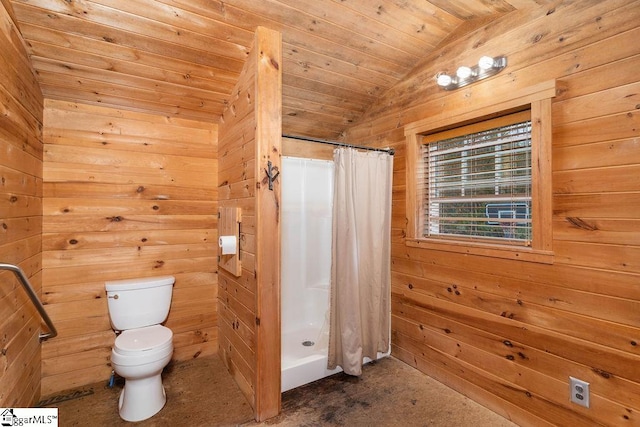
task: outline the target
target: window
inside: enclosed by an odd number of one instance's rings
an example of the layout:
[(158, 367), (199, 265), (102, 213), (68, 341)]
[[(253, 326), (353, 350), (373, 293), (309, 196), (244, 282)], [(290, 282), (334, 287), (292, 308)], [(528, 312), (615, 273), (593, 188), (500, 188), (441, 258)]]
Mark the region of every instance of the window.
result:
[[(546, 263), (553, 263), (552, 241), (551, 128), (551, 100), (556, 94), (556, 81), (550, 81), (512, 91), (499, 91), (510, 99), (495, 100), (496, 93), (478, 95), (472, 104), (468, 99), (463, 102), (453, 93), (435, 103), (430, 117), (405, 125), (406, 147), (406, 215), (407, 223), (405, 243), (408, 246), (486, 256)], [(436, 106), (447, 107), (439, 111)]]
[(507, 244), (517, 244), (529, 246), (532, 238), (531, 233), (531, 127), (530, 112), (527, 111), (459, 128), (422, 137), (422, 171), (421, 184), (425, 192), (422, 236), (427, 237), (454, 236), (460, 238), (495, 240)]

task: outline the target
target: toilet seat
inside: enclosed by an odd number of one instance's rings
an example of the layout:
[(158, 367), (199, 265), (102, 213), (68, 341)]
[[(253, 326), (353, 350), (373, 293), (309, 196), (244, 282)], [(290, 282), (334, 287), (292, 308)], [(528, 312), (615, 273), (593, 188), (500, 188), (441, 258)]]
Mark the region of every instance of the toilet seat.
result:
[(111, 361), (114, 367), (137, 366), (153, 363), (166, 358), (170, 358), (173, 352), (173, 344), (172, 340), (173, 334), (170, 329), (160, 325), (154, 325), (147, 327), (139, 328), (123, 331), (116, 339), (112, 350)]
[(153, 352), (160, 351), (172, 345), (172, 341), (173, 333), (170, 329), (161, 325), (150, 326), (123, 331), (116, 339), (114, 345), (114, 351), (122, 355), (128, 356), (140, 355), (144, 352)]

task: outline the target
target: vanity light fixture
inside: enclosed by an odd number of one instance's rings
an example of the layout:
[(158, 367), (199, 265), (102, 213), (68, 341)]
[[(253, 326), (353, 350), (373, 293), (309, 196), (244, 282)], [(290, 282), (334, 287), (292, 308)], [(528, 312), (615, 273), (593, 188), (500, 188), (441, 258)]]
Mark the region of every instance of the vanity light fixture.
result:
[(459, 67), (454, 75), (450, 75), (445, 72), (441, 72), (436, 75), (437, 85), (446, 90), (451, 90), (459, 88), (496, 74), (506, 67), (507, 61), (505, 56), (492, 57), (488, 56), (482, 56), (476, 65), (472, 67), (463, 66)]

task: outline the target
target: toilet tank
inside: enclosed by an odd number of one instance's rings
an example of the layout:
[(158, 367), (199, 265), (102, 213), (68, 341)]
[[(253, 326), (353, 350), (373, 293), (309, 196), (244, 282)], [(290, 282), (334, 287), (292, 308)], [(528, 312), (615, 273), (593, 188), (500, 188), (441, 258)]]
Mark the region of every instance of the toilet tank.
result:
[(162, 323), (167, 317), (169, 312), (173, 286), (175, 279), (173, 276), (132, 279), (104, 282), (107, 295), (108, 308), (112, 326), (116, 330), (120, 331), (154, 325)]

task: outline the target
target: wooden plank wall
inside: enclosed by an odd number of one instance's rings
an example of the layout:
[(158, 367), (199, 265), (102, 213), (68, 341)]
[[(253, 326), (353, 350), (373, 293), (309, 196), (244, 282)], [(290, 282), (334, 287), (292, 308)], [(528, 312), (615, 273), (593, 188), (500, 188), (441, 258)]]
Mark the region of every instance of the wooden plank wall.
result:
[[(42, 282), (41, 251), (42, 179), (42, 120), (43, 98), (27, 56), (22, 37), (17, 30), (10, 5), (5, 1), (1, 1), (0, 7), (0, 262), (18, 265), (25, 273), (36, 291), (40, 293)], [(0, 277), (0, 407), (28, 406), (34, 404), (40, 397), (40, 367), (41, 353), (38, 335), (41, 330), (38, 314), (19, 283), (11, 272), (2, 271)]]
[(110, 378), (111, 370), (109, 358), (114, 336), (110, 326), (104, 288), (104, 281), (173, 274), (176, 278), (171, 308), (166, 324), (174, 333), (174, 360), (184, 360), (217, 353), (217, 124), (59, 101), (45, 100), (44, 119), (43, 294), (48, 310), (59, 329), (60, 336), (44, 345), (42, 359), (42, 395)]
[[(513, 13), (448, 43), (424, 60), (406, 80), (397, 85), (369, 109), (366, 117), (347, 132), (347, 142), (396, 147), (393, 196), (392, 265), (393, 294), (391, 354), (522, 425), (640, 425), (640, 204), (640, 113), (640, 43), (640, 1), (563, 1), (555, 6)], [(435, 251), (404, 246), (406, 217), (404, 125), (451, 108), (507, 98), (510, 92), (554, 78), (562, 89), (553, 101), (553, 183), (553, 265)], [(452, 92), (439, 91), (433, 79), (437, 72), (471, 64), (483, 55), (508, 55), (509, 67), (498, 76)], [(569, 402), (569, 375), (591, 383), (591, 409), (587, 409)]]
[(254, 43), (228, 108), (224, 112), (220, 125), (218, 191), (220, 206), (242, 207), (242, 219), (240, 244), (242, 273), (239, 278), (221, 269), (219, 275), (218, 311), (220, 316), (219, 329), (219, 351), (226, 365), (254, 409), (255, 419), (260, 420), (277, 415), (280, 410), (280, 279), (280, 233), (278, 213), (279, 181), (274, 182), (273, 190), (268, 188), (268, 182), (263, 179), (269, 160), (277, 171), (280, 166), (281, 138), (281, 73), (282, 56), (280, 33), (259, 27), (256, 31)]
[(334, 147), (330, 145), (305, 141), (292, 138), (282, 138), (282, 155), (284, 156), (316, 159), (329, 160), (333, 160), (333, 151)]

